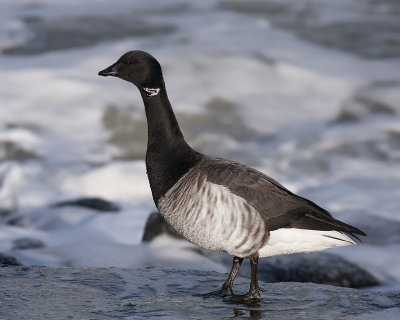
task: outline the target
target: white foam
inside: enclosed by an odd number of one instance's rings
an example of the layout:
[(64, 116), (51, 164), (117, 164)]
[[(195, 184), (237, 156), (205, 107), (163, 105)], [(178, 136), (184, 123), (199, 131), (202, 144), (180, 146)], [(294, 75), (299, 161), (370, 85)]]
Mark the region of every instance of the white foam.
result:
[(122, 200), (127, 201), (133, 198), (137, 200), (149, 197), (151, 192), (147, 178), (145, 166), (142, 160), (134, 162), (115, 162), (105, 166), (94, 169), (82, 174), (65, 176), (65, 174), (59, 178), (60, 182), (60, 192), (73, 193), (77, 190), (82, 194), (88, 196), (98, 195), (98, 196), (114, 200)]
[(127, 245), (119, 243), (109, 242), (87, 242), (79, 244), (65, 244), (47, 248), (32, 250), (19, 250), (14, 254), (22, 263), (35, 265), (44, 263), (50, 266), (73, 266), (96, 267), (110, 267), (114, 266), (123, 267), (135, 267), (139, 268), (153, 266), (163, 266), (178, 269), (192, 269), (222, 272), (227, 272), (226, 267), (204, 256), (200, 255), (195, 251), (195, 247), (184, 241), (173, 239), (167, 236), (159, 237), (150, 244)]

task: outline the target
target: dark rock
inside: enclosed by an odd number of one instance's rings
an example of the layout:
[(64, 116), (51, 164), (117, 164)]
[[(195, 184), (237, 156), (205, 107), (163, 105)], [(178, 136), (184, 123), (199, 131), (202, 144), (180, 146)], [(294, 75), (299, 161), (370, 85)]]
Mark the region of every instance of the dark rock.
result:
[(381, 101), (374, 97), (369, 97), (366, 95), (361, 94), (357, 96), (356, 95), (355, 100), (365, 106), (365, 107), (370, 113), (388, 115), (392, 115), (396, 114), (396, 110), (391, 106), (382, 101)]
[(21, 216), (13, 216), (7, 219), (5, 223), (9, 225), (16, 226), (25, 227), (29, 226), (29, 222), (27, 218), (23, 216), (19, 215)]
[(100, 198), (94, 197), (92, 198), (82, 198), (64, 201), (53, 204), (53, 205), (50, 206), (54, 208), (56, 207), (69, 206), (78, 206), (104, 212), (112, 212), (119, 211), (120, 207), (115, 203)]
[[(139, 268), (131, 269), (109, 268), (68, 268), (28, 267), (9, 267), (0, 269), (0, 294), (1, 300), (0, 319), (145, 319), (293, 319), (397, 319), (400, 309), (400, 294), (393, 293), (372, 292), (354, 289), (307, 283), (278, 283), (270, 284), (260, 283), (264, 290), (261, 294), (261, 300), (250, 304), (231, 303), (219, 297), (205, 299), (195, 295), (218, 289), (225, 279), (226, 275), (221, 273), (190, 270), (179, 270), (164, 268)], [(234, 286), (235, 293), (239, 294), (248, 291), (249, 280), (238, 277)]]
[[(324, 252), (316, 252), (308, 254), (301, 253), (260, 259), (258, 267), (259, 273), (259, 279), (267, 283), (286, 282), (296, 282), (325, 284), (343, 287), (358, 288), (375, 286), (380, 284), (379, 280), (369, 272), (361, 267), (339, 256)], [(240, 276), (249, 278), (251, 273), (249, 263), (244, 262), (239, 271)], [(229, 268), (232, 262), (232, 257), (223, 255), (222, 262)]]
[[(396, 115), (398, 107), (386, 98), (391, 95), (391, 92), (399, 90), (400, 84), (398, 81), (376, 81), (364, 87), (359, 88), (350, 99), (346, 100), (342, 106), (340, 112), (334, 121), (329, 122), (334, 125), (339, 124), (357, 122), (372, 116), (380, 116), (380, 117)], [(381, 140), (377, 140), (381, 143)]]
[(37, 154), (29, 150), (27, 150), (12, 141), (4, 141), (0, 143), (0, 149), (1, 159), (4, 160), (20, 161), (35, 160), (41, 159), (41, 157)]
[[(276, 257), (260, 260), (259, 267), (259, 279), (265, 282), (295, 282), (327, 284), (336, 286), (356, 288), (376, 286), (381, 282), (377, 278), (367, 271), (354, 263), (350, 262), (339, 256), (324, 252), (317, 252), (309, 254), (295, 254)], [(250, 276), (250, 270), (248, 266), (241, 271), (241, 275), (245, 270)]]
[(11, 256), (1, 253), (0, 254), (0, 267), (11, 266), (21, 266), (22, 264), (15, 258)]
[(355, 112), (351, 110), (348, 110), (344, 109), (342, 110), (341, 110), (337, 117), (330, 123), (334, 124), (351, 123), (352, 123), (356, 122), (360, 120), (360, 116)]
[(32, 238), (24, 237), (26, 238), (20, 238), (13, 241), (12, 251), (13, 250), (18, 250), (33, 249), (37, 249), (45, 247), (45, 244), (40, 240)]
[(146, 151), (147, 131), (147, 124), (145, 116), (133, 115), (132, 114), (131, 110), (126, 110), (109, 104), (104, 111), (102, 118), (102, 122), (105, 128), (109, 131), (110, 135), (107, 141), (117, 147), (118, 151), (114, 158), (120, 160), (129, 160), (144, 159)]
[(0, 208), (0, 218), (5, 218), (9, 216), (15, 212), (15, 209), (5, 208)]
[(143, 242), (149, 242), (151, 241), (158, 236), (162, 234), (167, 234), (173, 237), (183, 239), (182, 237), (175, 232), (175, 230), (170, 227), (164, 219), (159, 212), (152, 212), (149, 216), (146, 222), (144, 231), (142, 239)]

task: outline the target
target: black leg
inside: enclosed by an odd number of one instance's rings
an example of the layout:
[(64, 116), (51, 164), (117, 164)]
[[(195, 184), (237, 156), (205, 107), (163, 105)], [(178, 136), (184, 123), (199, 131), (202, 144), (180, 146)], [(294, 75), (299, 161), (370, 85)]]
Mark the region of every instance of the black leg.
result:
[(235, 256), (233, 259), (233, 263), (231, 271), (227, 279), (220, 290), (214, 291), (204, 294), (200, 295), (205, 297), (210, 296), (219, 296), (224, 297), (229, 295), (233, 295), (233, 293), (232, 286), (237, 274), (243, 260), (243, 258), (237, 257)]
[(249, 293), (255, 298), (260, 298), (261, 296), (259, 291), (261, 290), (258, 283), (258, 254), (257, 256), (253, 255), (253, 256), (248, 259), (250, 259), (251, 269), (251, 278), (250, 289)]
[(262, 298), (261, 297), (260, 291), (262, 291), (263, 290), (259, 287), (258, 280), (258, 254), (255, 254), (249, 257), (251, 268), (251, 277), (250, 288), (249, 292), (243, 295), (234, 295), (228, 300), (231, 302), (238, 303), (247, 302), (251, 300), (258, 299)]

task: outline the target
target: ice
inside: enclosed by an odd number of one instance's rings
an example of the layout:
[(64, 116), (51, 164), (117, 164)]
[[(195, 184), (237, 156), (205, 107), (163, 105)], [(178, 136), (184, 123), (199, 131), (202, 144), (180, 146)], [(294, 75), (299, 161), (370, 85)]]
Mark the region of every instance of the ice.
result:
[[(241, 1), (137, 1), (117, 0), (112, 3), (93, 1), (5, 0), (0, 2), (0, 93), (2, 104), (0, 111), (0, 251), (15, 256), (24, 263), (54, 266), (108, 266), (145, 267), (156, 265), (178, 268), (224, 271), (223, 266), (208, 257), (197, 254), (190, 245), (162, 238), (149, 245), (140, 244), (146, 217), (155, 209), (146, 176), (143, 156), (146, 144), (146, 126), (140, 94), (131, 84), (115, 79), (97, 77), (98, 71), (110, 65), (125, 52), (134, 49), (148, 50), (162, 63), (169, 96), (185, 136), (200, 151), (244, 162), (272, 176), (288, 187), (331, 211), (336, 218), (368, 230), (370, 239), (360, 246), (333, 251), (383, 277), (384, 284), (376, 290), (399, 291), (400, 281), (398, 237), (384, 232), (396, 232), (399, 216), (400, 68), (397, 41), (390, 48), (384, 40), (365, 38), (369, 23), (379, 22), (381, 27), (373, 33), (380, 38), (385, 30), (395, 33), (397, 26), (392, 13), (395, 4), (361, 1), (357, 4), (350, 0), (322, 1), (317, 5), (305, 0), (277, 2)], [(83, 196), (98, 197), (117, 202), (122, 210), (117, 213), (101, 213), (89, 209), (72, 207), (52, 208), (51, 204)], [(12, 241), (25, 237), (40, 239), (46, 246), (40, 249), (12, 250)], [(357, 42), (348, 38), (344, 24), (357, 22), (354, 28)], [(318, 32), (333, 42), (325, 43), (316, 36)], [(62, 46), (54, 43), (54, 39), (63, 39)]]

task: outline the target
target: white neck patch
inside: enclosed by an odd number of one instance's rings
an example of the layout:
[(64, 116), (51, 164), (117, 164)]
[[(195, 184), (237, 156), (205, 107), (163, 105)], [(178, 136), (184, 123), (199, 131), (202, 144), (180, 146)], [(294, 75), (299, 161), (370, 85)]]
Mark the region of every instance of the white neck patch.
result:
[(159, 88), (143, 88), (143, 90), (147, 93), (148, 97), (150, 97), (158, 95), (158, 93), (159, 93), (161, 89)]

